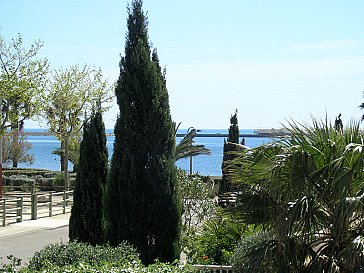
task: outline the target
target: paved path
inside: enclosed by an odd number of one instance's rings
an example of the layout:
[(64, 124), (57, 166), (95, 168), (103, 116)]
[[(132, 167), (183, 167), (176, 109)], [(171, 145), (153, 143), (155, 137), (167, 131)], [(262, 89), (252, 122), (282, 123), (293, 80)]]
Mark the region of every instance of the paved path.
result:
[(41, 218), (37, 220), (27, 220), (20, 223), (12, 224), (5, 227), (0, 227), (0, 257), (2, 257), (0, 262), (7, 263), (8, 261), (5, 257), (11, 254), (18, 258), (22, 259), (22, 265), (28, 262), (35, 252), (40, 250), (45, 246), (51, 243), (62, 242), (68, 242), (68, 226), (70, 213), (45, 218)]

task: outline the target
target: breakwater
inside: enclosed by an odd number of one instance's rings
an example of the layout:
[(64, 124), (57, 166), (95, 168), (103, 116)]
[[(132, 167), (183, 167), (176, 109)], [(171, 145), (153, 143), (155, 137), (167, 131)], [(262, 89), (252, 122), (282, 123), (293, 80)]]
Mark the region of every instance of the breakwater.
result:
[[(224, 129), (204, 129), (199, 132), (194, 140), (196, 145), (203, 145), (211, 151), (211, 155), (201, 155), (193, 158), (193, 172), (204, 175), (217, 176), (221, 176), (221, 168), (223, 153), (224, 139), (226, 139), (228, 135), (228, 130)], [(52, 153), (52, 152), (60, 147), (60, 142), (54, 135), (43, 129), (26, 129), (27, 140), (32, 146), (28, 153), (34, 156), (34, 161), (32, 165), (25, 163), (20, 163), (18, 167), (29, 168), (37, 168), (53, 170), (60, 170), (60, 157)], [(241, 129), (240, 132), (241, 132), (239, 142), (245, 137), (245, 145), (248, 147), (253, 148), (271, 141), (278, 136), (269, 136), (263, 135), (252, 129)], [(109, 153), (109, 159), (111, 159), (115, 138), (113, 133), (113, 129), (107, 129), (107, 146)], [(189, 171), (190, 163), (189, 159), (181, 159), (176, 162), (177, 166)], [(176, 139), (176, 143), (179, 143), (188, 130), (186, 129), (181, 129), (177, 132)], [(72, 168), (72, 164), (70, 162), (70, 168)]]
[[(282, 134), (260, 133), (242, 133), (244, 134), (239, 134), (239, 137), (244, 138), (260, 138), (264, 137), (265, 138), (282, 137), (286, 136), (286, 134)], [(196, 137), (222, 137), (227, 138), (229, 135), (225, 133), (198, 133), (197, 132)], [(55, 135), (47, 131), (43, 131), (41, 132), (25, 132), (26, 137), (27, 136), (52, 136)], [(178, 133), (177, 132), (176, 137), (183, 137), (187, 134), (183, 133)], [(113, 137), (115, 135), (112, 133), (106, 133), (107, 136)]]

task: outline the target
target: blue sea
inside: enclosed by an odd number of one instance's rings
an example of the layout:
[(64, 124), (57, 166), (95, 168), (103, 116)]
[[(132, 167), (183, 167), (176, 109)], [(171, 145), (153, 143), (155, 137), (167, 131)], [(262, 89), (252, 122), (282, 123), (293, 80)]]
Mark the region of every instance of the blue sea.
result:
[[(60, 157), (51, 153), (53, 151), (60, 147), (60, 143), (55, 136), (28, 136), (27, 141), (31, 143), (33, 148), (28, 152), (34, 156), (34, 163), (30, 165), (26, 163), (20, 163), (18, 167), (27, 168), (36, 168), (54, 170), (60, 170)], [(217, 176), (221, 176), (221, 167), (223, 155), (223, 149), (224, 137), (195, 137), (195, 144), (202, 144), (211, 151), (211, 155), (201, 155), (193, 158), (193, 172), (203, 175)], [(245, 138), (245, 145), (251, 148), (253, 148), (271, 141), (271, 139), (254, 137), (255, 138)], [(206, 129), (199, 132), (202, 134), (227, 134), (228, 131), (223, 129)], [(190, 163), (189, 159), (182, 159), (176, 162), (176, 165), (188, 171), (190, 167)], [(114, 136), (109, 136), (107, 139), (107, 145), (109, 152), (110, 159), (113, 151)], [(253, 130), (240, 130), (240, 133), (245, 133), (249, 134), (253, 133)], [(186, 133), (186, 129), (180, 129), (177, 133)], [(38, 129), (29, 129), (25, 131), (41, 131)], [(181, 137), (176, 137), (176, 144), (181, 140)], [(113, 133), (113, 129), (108, 129), (106, 133)], [(72, 164), (70, 164), (70, 169), (72, 169)]]

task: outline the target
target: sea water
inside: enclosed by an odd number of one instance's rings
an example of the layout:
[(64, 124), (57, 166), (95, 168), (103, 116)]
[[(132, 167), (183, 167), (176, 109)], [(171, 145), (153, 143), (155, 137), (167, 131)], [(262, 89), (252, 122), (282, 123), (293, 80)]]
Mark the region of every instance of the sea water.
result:
[[(60, 143), (55, 136), (47, 135), (49, 136), (27, 136), (27, 141), (33, 144), (28, 154), (32, 154), (34, 158), (33, 164), (23, 163), (18, 164), (18, 167), (27, 168), (36, 168), (54, 170), (60, 170), (60, 156), (51, 153), (60, 147)], [(224, 137), (195, 137), (195, 144), (201, 144), (211, 151), (211, 155), (200, 155), (192, 158), (193, 173), (198, 173), (204, 175), (217, 176), (221, 176), (221, 167), (223, 155), (223, 151)], [(251, 148), (253, 148), (271, 141), (269, 138), (251, 137), (247, 137), (245, 140), (245, 145)], [(177, 166), (189, 171), (190, 165), (190, 158), (185, 159), (181, 159), (176, 162)], [(202, 134), (228, 134), (227, 130), (211, 129), (206, 129), (199, 132)], [(107, 144), (110, 160), (113, 150), (114, 136), (107, 136)], [(253, 130), (240, 130), (240, 133), (245, 134), (243, 133), (249, 134), (253, 133)], [(182, 137), (176, 137), (176, 143), (179, 143)], [(187, 131), (182, 129), (177, 132), (183, 134)], [(114, 129), (108, 129), (106, 133), (112, 133)], [(41, 131), (35, 129), (31, 130), (26, 131)], [(72, 169), (72, 164), (70, 164), (70, 169)]]

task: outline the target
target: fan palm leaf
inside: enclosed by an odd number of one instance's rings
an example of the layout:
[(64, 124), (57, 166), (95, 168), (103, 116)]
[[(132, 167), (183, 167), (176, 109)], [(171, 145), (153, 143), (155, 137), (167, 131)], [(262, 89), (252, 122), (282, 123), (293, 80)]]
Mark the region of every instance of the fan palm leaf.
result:
[[(264, 224), (272, 233), (275, 243), (270, 244), (269, 249), (275, 250), (270, 258), (274, 259), (272, 272), (320, 272), (353, 272), (362, 266), (364, 258), (364, 220), (364, 157), (363, 136), (358, 124), (353, 122), (342, 133), (338, 133), (327, 120), (317, 120), (313, 118), (312, 125), (298, 123), (291, 120), (286, 128), (291, 132), (291, 138), (283, 139), (242, 153), (231, 164), (232, 177), (236, 182), (245, 183), (244, 192), (239, 200), (239, 205), (232, 211), (238, 214), (243, 221), (250, 224)], [(283, 269), (281, 261), (294, 265), (296, 269)], [(268, 250), (266, 240), (261, 247), (266, 250), (253, 255), (266, 255)]]

